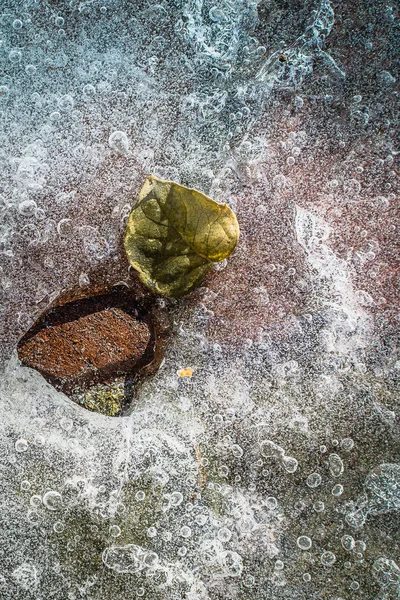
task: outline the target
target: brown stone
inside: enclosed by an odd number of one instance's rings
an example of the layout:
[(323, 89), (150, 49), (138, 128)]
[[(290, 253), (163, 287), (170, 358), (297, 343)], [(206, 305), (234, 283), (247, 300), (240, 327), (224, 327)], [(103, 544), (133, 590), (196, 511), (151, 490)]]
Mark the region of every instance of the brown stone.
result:
[(21, 340), (18, 351), (20, 360), (26, 365), (39, 371), (49, 381), (58, 388), (67, 393), (87, 388), (96, 383), (103, 383), (120, 376), (134, 373), (139, 367), (149, 363), (152, 359), (152, 334), (150, 326), (129, 303), (122, 295), (111, 294), (66, 304), (47, 313)]

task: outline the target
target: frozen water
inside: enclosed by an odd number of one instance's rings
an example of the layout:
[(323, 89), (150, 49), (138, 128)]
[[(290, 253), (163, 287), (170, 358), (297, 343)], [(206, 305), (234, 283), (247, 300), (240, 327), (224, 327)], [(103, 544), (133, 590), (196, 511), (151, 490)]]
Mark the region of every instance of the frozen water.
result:
[[(396, 3), (317, 0), (176, 0), (156, 2), (149, 0), (2, 0), (0, 8), (0, 304), (1, 408), (0, 599), (107, 600), (145, 598), (151, 600), (311, 600), (389, 599), (398, 597), (399, 427), (398, 385), (400, 366), (396, 347), (398, 332), (398, 147), (399, 17)], [(17, 361), (17, 342), (44, 311), (75, 296), (119, 285), (133, 287), (134, 276), (124, 257), (121, 240), (132, 202), (149, 172), (197, 188), (232, 207), (238, 215), (242, 235), (235, 255), (221, 263), (189, 299), (157, 301), (155, 310), (173, 324), (171, 336), (160, 371), (137, 387), (130, 415), (113, 419), (85, 411)], [(193, 369), (192, 377), (177, 377), (183, 367)]]

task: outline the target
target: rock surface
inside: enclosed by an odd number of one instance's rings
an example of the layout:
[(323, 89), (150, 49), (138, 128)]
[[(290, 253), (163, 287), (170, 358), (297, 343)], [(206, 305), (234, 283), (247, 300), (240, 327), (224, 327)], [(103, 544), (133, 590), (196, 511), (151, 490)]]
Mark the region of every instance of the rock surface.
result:
[(142, 359), (151, 338), (151, 333), (148, 326), (144, 321), (140, 321), (120, 308), (116, 307), (101, 308), (107, 302), (97, 298), (65, 305), (48, 313), (20, 342), (18, 353), (22, 363), (37, 370), (49, 381), (66, 393), (89, 387), (95, 383), (101, 383), (133, 371), (138, 362)]

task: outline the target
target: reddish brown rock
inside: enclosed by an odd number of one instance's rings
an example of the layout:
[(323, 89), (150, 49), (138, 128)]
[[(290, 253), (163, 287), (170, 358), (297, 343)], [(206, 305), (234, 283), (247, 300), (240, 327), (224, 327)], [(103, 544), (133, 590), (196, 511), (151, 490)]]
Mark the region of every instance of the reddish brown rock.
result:
[(26, 365), (39, 371), (49, 381), (58, 388), (67, 393), (78, 389), (84, 389), (96, 383), (102, 383), (130, 373), (152, 360), (152, 334), (148, 323), (135, 314), (135, 309), (128, 309), (117, 295), (110, 295), (69, 303), (48, 313), (21, 340), (18, 351), (20, 360)]

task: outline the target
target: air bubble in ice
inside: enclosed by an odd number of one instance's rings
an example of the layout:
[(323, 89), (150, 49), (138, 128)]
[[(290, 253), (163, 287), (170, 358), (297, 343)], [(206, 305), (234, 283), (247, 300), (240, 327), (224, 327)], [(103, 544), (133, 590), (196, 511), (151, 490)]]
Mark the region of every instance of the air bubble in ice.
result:
[(232, 533), (227, 527), (223, 527), (218, 530), (218, 537), (221, 542), (227, 542), (231, 539), (232, 535)]
[(367, 547), (365, 542), (362, 540), (357, 540), (355, 543), (355, 551), (359, 553), (365, 552), (366, 548)]
[(315, 488), (321, 485), (322, 479), (321, 475), (318, 473), (314, 472), (308, 476), (306, 482), (307, 486), (311, 488)]
[(5, 85), (0, 85), (0, 101), (3, 100), (7, 99), (9, 95), (9, 87)]
[(282, 463), (285, 470), (290, 473), (294, 473), (297, 469), (298, 465), (298, 463), (297, 459), (288, 456), (284, 456), (282, 460)]
[(71, 431), (73, 427), (73, 420), (68, 417), (63, 417), (60, 421), (60, 425), (62, 429), (63, 429), (66, 431)]
[(14, 49), (10, 51), (8, 57), (11, 62), (15, 64), (19, 63), (20, 62), (22, 58), (22, 54), (20, 50)]
[(357, 300), (360, 304), (362, 306), (373, 306), (374, 302), (373, 298), (369, 293), (364, 290), (358, 290), (355, 292), (355, 296)]
[(283, 448), (278, 445), (270, 440), (265, 440), (260, 443), (261, 453), (264, 458), (274, 458), (280, 462), (287, 472), (294, 473), (297, 470), (298, 462), (294, 457), (285, 456), (285, 452)]
[(29, 217), (34, 216), (37, 208), (37, 203), (33, 200), (29, 200), (29, 199), (21, 202), (18, 206), (18, 210), (20, 214), (26, 217)]
[(83, 88), (83, 93), (86, 98), (90, 98), (96, 95), (96, 90), (94, 86), (90, 84), (86, 84)]
[(40, 495), (34, 494), (36, 495), (32, 495), (30, 499), (30, 505), (34, 507), (37, 507), (41, 505), (42, 503), (42, 498)]
[(111, 525), (109, 529), (109, 532), (112, 537), (119, 537), (121, 534), (121, 528), (117, 525)]
[(341, 484), (337, 484), (332, 488), (331, 493), (332, 495), (336, 497), (340, 496), (343, 492), (343, 487)]
[(34, 438), (34, 445), (41, 447), (42, 446), (45, 444), (45, 439), (42, 435), (38, 434), (36, 434)]
[(282, 174), (275, 175), (272, 181), (274, 186), (277, 190), (281, 190), (286, 187), (287, 183), (287, 181), (286, 177)]
[(327, 567), (331, 566), (335, 563), (336, 559), (336, 558), (335, 554), (329, 551), (326, 551), (321, 555), (320, 560), (323, 565)]
[(154, 568), (157, 564), (159, 560), (157, 553), (150, 551), (146, 551), (143, 558), (143, 562), (144, 566), (150, 568)]
[(148, 528), (146, 533), (149, 538), (153, 538), (157, 536), (157, 529), (154, 527), (152, 526)]
[(62, 112), (67, 112), (71, 111), (74, 106), (74, 100), (72, 96), (68, 94), (61, 97), (58, 102), (58, 106)]
[(31, 64), (27, 64), (25, 68), (25, 72), (29, 75), (33, 75), (37, 70), (36, 66), (35, 66)]
[(57, 111), (53, 111), (49, 116), (51, 121), (55, 123), (59, 121), (61, 118), (61, 113)]
[(183, 526), (180, 530), (180, 535), (185, 538), (189, 538), (190, 537), (192, 532), (191, 533), (191, 528), (187, 526)]
[(67, 238), (71, 236), (73, 232), (73, 222), (72, 220), (68, 218), (63, 218), (65, 219), (61, 219), (57, 225), (57, 231), (58, 235), (62, 238)]
[(302, 535), (297, 538), (297, 546), (302, 550), (309, 550), (312, 546), (312, 541), (308, 536)]
[(174, 507), (178, 506), (182, 503), (183, 499), (183, 495), (179, 492), (177, 491), (172, 493), (171, 493), (169, 501), (171, 506), (175, 506)]
[(38, 523), (40, 517), (39, 516), (38, 512), (35, 510), (31, 510), (30, 508), (27, 512), (27, 517), (30, 522), (34, 524), (37, 523)]
[(295, 96), (294, 100), (294, 104), (297, 109), (299, 109), (303, 108), (304, 104), (304, 100), (299, 96)]
[(214, 7), (210, 9), (209, 14), (210, 19), (214, 22), (223, 22), (227, 19), (224, 13), (220, 8)]
[(62, 498), (60, 493), (55, 491), (49, 491), (44, 494), (43, 499), (43, 504), (48, 510), (55, 511), (60, 509), (62, 505)]
[(62, 533), (65, 529), (65, 524), (61, 521), (57, 521), (53, 526), (53, 530), (57, 533)]
[(341, 446), (344, 450), (349, 451), (354, 447), (354, 441), (350, 438), (343, 438), (341, 442)]
[(353, 537), (349, 535), (346, 534), (341, 537), (341, 542), (342, 546), (345, 550), (349, 551), (353, 550), (353, 549), (355, 545), (355, 541)]
[(235, 444), (231, 446), (231, 449), (232, 453), (235, 458), (241, 458), (243, 455), (243, 450), (239, 445)]
[(247, 588), (250, 588), (254, 586), (255, 582), (255, 577), (249, 574), (247, 575), (246, 575), (243, 581), (243, 585)]
[(223, 423), (223, 416), (219, 414), (215, 414), (213, 417), (213, 420), (216, 425), (222, 425)]
[(109, 137), (108, 141), (111, 148), (118, 152), (122, 154), (126, 154), (129, 150), (130, 145), (129, 140), (125, 132), (121, 131), (114, 131)]
[(219, 466), (218, 473), (221, 478), (225, 478), (228, 476), (229, 470), (227, 466), (225, 465)]
[(329, 467), (330, 472), (333, 477), (338, 477), (342, 475), (344, 468), (343, 463), (340, 457), (336, 454), (330, 454), (328, 459)]
[(124, 503), (120, 502), (119, 501), (116, 505), (115, 510), (117, 514), (122, 515), (126, 512), (126, 506)]
[(16, 452), (21, 453), (23, 453), (27, 451), (29, 446), (28, 443), (29, 442), (25, 439), (21, 438), (15, 442), (15, 448)]

